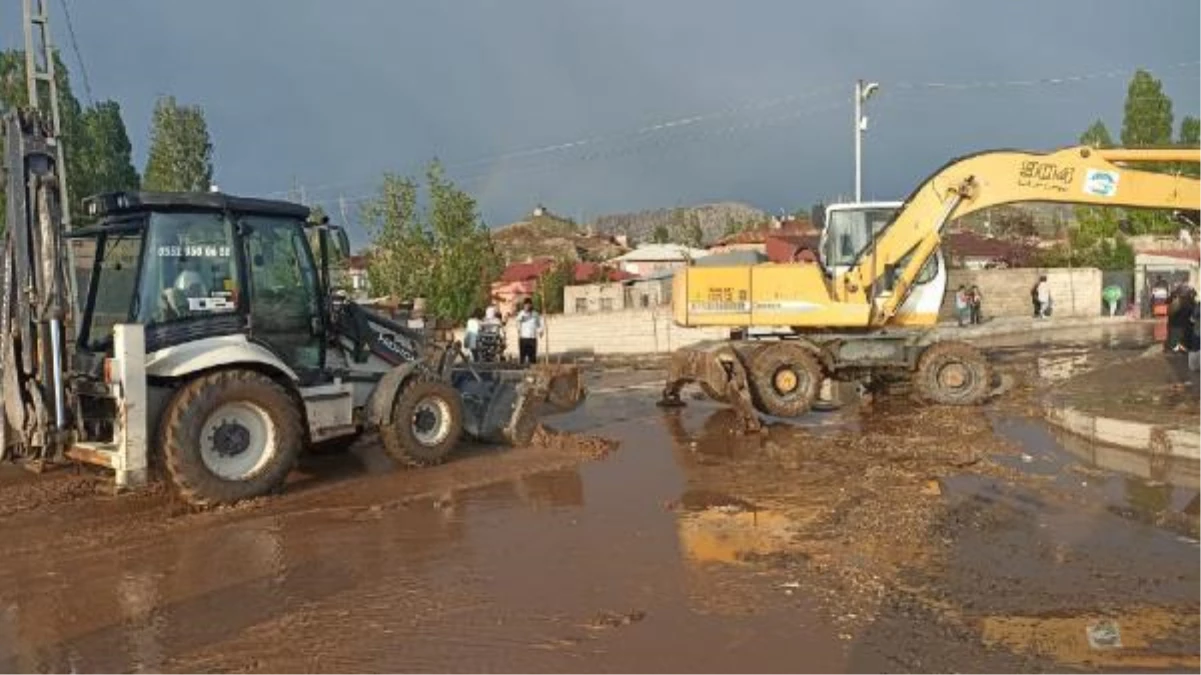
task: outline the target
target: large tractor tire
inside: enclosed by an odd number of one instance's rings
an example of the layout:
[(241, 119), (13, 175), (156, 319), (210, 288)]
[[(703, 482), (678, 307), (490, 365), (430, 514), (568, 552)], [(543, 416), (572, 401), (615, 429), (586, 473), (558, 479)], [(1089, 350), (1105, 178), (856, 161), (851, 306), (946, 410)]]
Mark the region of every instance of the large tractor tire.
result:
[(970, 344), (954, 341), (935, 342), (926, 348), (919, 359), (913, 381), (917, 395), (928, 402), (946, 405), (975, 405), (984, 401), (992, 390), (992, 369), (984, 354)]
[(457, 391), (447, 383), (423, 377), (414, 377), (404, 383), (394, 402), (391, 422), (381, 426), (380, 433), (385, 452), (405, 467), (422, 467), (435, 465), (444, 461), (456, 446), (463, 432), (462, 402)]
[(761, 350), (751, 358), (749, 372), (751, 380), (750, 387), (755, 407), (765, 414), (787, 418), (798, 417), (809, 411), (818, 396), (824, 375), (821, 365), (811, 352), (799, 344), (788, 342), (777, 342)]
[(283, 387), (264, 375), (247, 370), (227, 370), (199, 377), (180, 388), (169, 401), (164, 412), (159, 441), (166, 470), (184, 500), (199, 507), (228, 504), (269, 494), (281, 488), (296, 462), (304, 443), (302, 416), (297, 402)]

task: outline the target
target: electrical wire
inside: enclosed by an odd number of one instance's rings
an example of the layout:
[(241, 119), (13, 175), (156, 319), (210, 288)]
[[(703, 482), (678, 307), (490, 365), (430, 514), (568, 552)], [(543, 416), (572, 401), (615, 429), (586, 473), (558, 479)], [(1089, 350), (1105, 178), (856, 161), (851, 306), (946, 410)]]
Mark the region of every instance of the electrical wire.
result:
[[(759, 99), (737, 106), (717, 111), (654, 122), (625, 133), (587, 136), (563, 142), (510, 151), (444, 165), (446, 171), (485, 164), (495, 165), (522, 159), (560, 153), (627, 140), (638, 140), (696, 125), (712, 120), (765, 109), (813, 97), (832, 91), (844, 88), (845, 84), (831, 84), (788, 96)], [(960, 91), (978, 89), (998, 89), (1018, 87), (1056, 86), (1117, 77), (1135, 72), (1137, 68), (1127, 67), (1090, 73), (1019, 80), (983, 80), (960, 82), (899, 82), (887, 84), (889, 88), (903, 91), (924, 90)], [(322, 184), (310, 189), (310, 194), (337, 188), (360, 187), (367, 185), (367, 181)], [(1201, 61), (1190, 61), (1154, 68), (1142, 68), (1152, 74), (1201, 65)], [(267, 194), (271, 196), (286, 196), (295, 190), (281, 190)], [(499, 172), (511, 172), (515, 170), (499, 168)], [(485, 175), (493, 175), (498, 170), (492, 170)]]
[(68, 0), (60, 0), (60, 5), (62, 8), (70, 42), (77, 61), (79, 65), (81, 77), (84, 87), (86, 99), (89, 106), (94, 105), (94, 100), (87, 69), (79, 47), (69, 9), (68, 4)]

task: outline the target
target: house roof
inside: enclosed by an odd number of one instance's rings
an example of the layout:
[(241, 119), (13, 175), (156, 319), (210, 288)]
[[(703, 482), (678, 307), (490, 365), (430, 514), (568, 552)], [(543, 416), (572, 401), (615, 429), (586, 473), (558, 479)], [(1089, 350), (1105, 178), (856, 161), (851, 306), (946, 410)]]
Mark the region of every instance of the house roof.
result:
[(997, 238), (987, 237), (971, 232), (953, 232), (943, 237), (943, 249), (953, 257), (972, 258), (984, 258), (1007, 261), (1014, 264), (1019, 264), (1024, 262), (1032, 256), (1036, 249), (1029, 245)]
[(1201, 260), (1201, 249), (1195, 247), (1188, 249), (1145, 250), (1137, 252), (1136, 256), (1150, 256), (1164, 258), (1170, 258), (1196, 262)]
[(610, 262), (644, 262), (669, 261), (673, 262), (684, 261), (689, 258), (696, 258), (708, 255), (708, 251), (701, 249), (696, 249), (676, 244), (647, 244), (611, 259)]

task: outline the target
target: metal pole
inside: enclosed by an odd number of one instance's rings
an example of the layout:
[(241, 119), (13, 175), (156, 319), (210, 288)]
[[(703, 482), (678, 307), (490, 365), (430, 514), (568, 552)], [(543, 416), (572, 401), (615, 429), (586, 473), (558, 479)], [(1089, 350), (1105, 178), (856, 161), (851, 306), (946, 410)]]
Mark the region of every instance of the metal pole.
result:
[(854, 100), (854, 142), (855, 200), (858, 204), (861, 200), (861, 189), (862, 177), (861, 166), (862, 132), (862, 98), (863, 80), (857, 80), (855, 85)]

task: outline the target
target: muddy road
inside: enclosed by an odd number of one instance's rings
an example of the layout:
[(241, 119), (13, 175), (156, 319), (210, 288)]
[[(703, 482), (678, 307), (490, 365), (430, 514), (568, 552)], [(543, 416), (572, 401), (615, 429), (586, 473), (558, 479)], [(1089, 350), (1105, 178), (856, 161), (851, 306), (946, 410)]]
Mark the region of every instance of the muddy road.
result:
[(1197, 467), (1146, 463), (1107, 449), (1082, 446), (1046, 427), (1037, 416), (1037, 397), (1048, 384), (1138, 354), (1148, 338), (1143, 332), (1087, 332), (1032, 346), (1011, 338), (988, 345), (997, 365), (1019, 383), (1004, 400), (979, 409), (924, 408), (893, 398), (769, 426), (761, 436), (732, 435), (730, 411), (695, 399), (681, 412), (655, 408), (662, 372), (612, 371), (591, 374), (591, 399), (582, 409), (546, 420), (551, 431), (532, 447), (508, 450), (473, 446), (445, 467), (398, 472), (368, 438), (342, 454), (307, 458), (283, 496), (209, 513), (190, 513), (163, 490), (113, 498), (99, 493), (103, 478), (71, 469), (35, 477), (7, 468), (0, 473), (0, 672), (187, 671), (566, 671), (719, 672), (1038, 671), (1198, 671)]

